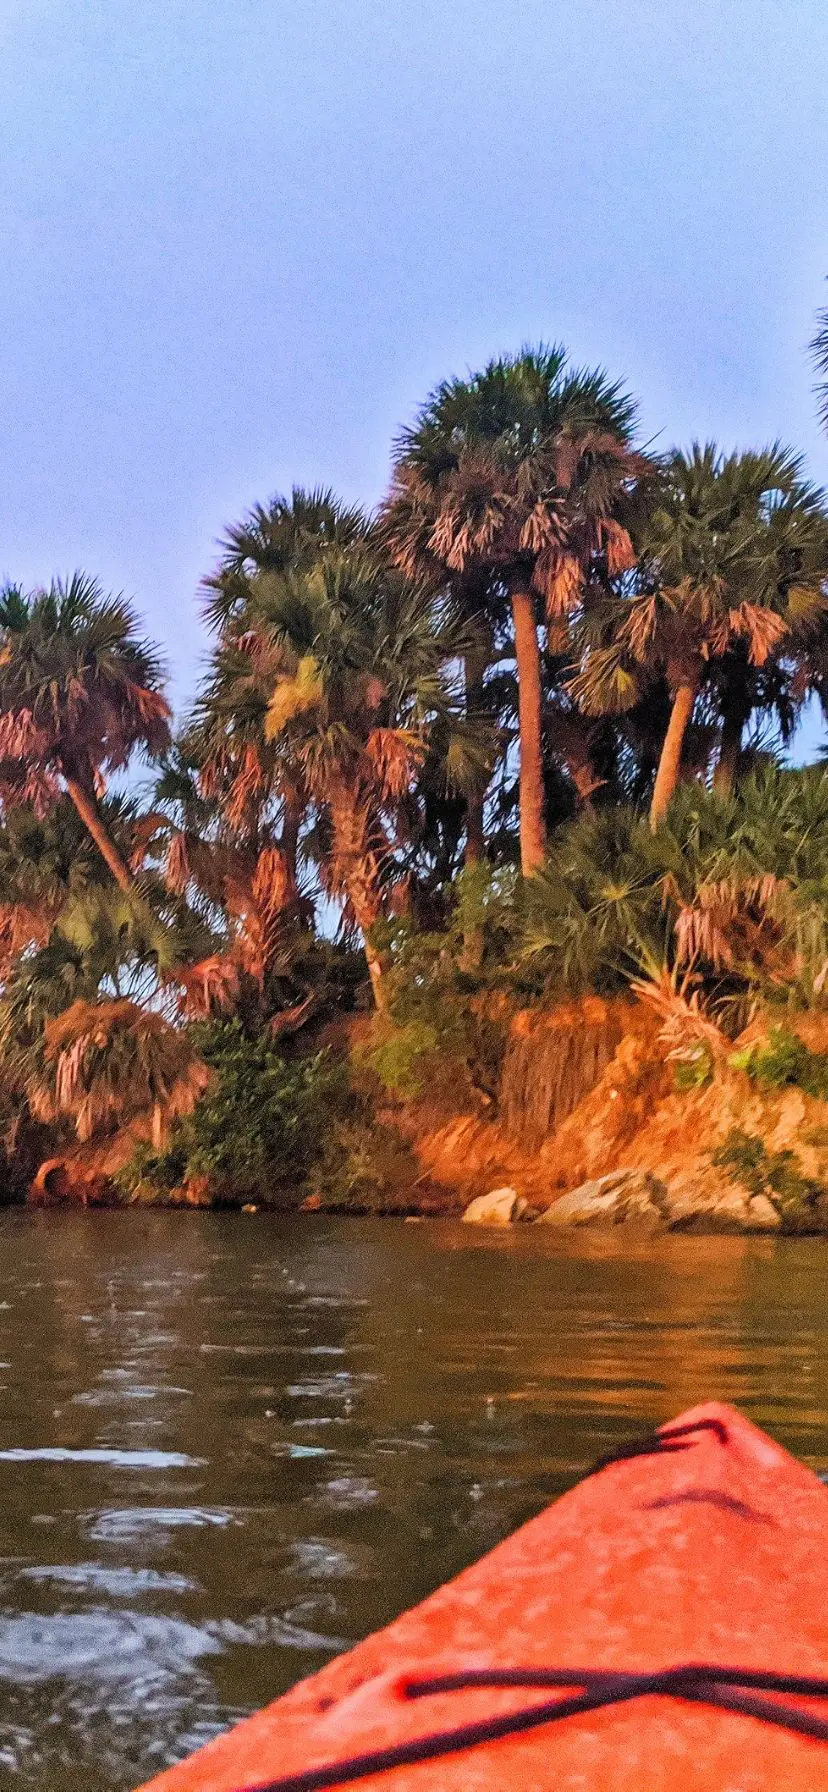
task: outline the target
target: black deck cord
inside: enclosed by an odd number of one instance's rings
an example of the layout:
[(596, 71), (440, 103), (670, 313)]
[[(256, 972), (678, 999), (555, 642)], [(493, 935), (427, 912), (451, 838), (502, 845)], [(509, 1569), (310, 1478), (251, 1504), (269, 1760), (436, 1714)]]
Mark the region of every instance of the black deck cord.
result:
[[(828, 1699), (828, 1679), (723, 1667), (716, 1664), (697, 1664), (644, 1674), (594, 1670), (546, 1669), (483, 1669), (436, 1676), (417, 1676), (403, 1683), (403, 1696), (413, 1699), (464, 1690), (581, 1687), (581, 1693), (443, 1731), (238, 1789), (238, 1792), (324, 1792), (396, 1768), (415, 1765), (535, 1729), (574, 1715), (652, 1695), (669, 1696), (752, 1717), (816, 1740), (828, 1741), (828, 1720), (757, 1695), (765, 1692)], [(595, 1464), (592, 1474), (619, 1461), (650, 1454), (672, 1453), (689, 1447), (694, 1433), (713, 1431), (724, 1445), (727, 1441), (727, 1426), (720, 1420), (706, 1419), (654, 1433)]]
[(650, 1433), (626, 1446), (622, 1446), (599, 1460), (587, 1471), (584, 1480), (614, 1464), (648, 1455), (676, 1453), (691, 1447), (694, 1435), (701, 1431), (713, 1431), (721, 1444), (726, 1445), (728, 1438), (727, 1426), (723, 1421), (709, 1418), (678, 1426), (672, 1426), (662, 1431)]
[(241, 1788), (238, 1792), (324, 1792), (396, 1768), (413, 1766), (545, 1726), (561, 1719), (646, 1696), (669, 1696), (752, 1717), (816, 1740), (828, 1741), (828, 1721), (756, 1694), (770, 1692), (828, 1699), (828, 1680), (727, 1668), (714, 1664), (700, 1664), (645, 1674), (584, 1670), (552, 1669), (480, 1670), (406, 1682), (403, 1691), (408, 1698), (479, 1688), (578, 1686), (584, 1689), (581, 1693), (424, 1736)]

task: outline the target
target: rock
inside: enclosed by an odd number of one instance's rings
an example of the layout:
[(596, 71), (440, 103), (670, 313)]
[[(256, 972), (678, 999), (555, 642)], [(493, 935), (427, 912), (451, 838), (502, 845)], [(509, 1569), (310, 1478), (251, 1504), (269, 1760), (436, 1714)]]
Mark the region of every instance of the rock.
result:
[(780, 1214), (766, 1195), (759, 1194), (751, 1198), (748, 1204), (746, 1219), (746, 1224), (749, 1230), (764, 1231), (777, 1231), (782, 1225)]
[(740, 1233), (750, 1228), (748, 1212), (749, 1192), (734, 1186), (718, 1167), (709, 1162), (699, 1161), (671, 1176), (666, 1187), (664, 1205), (665, 1222), (669, 1229), (699, 1233)]
[(707, 1213), (708, 1229), (727, 1232), (739, 1232), (744, 1230), (748, 1224), (750, 1198), (747, 1191), (732, 1189), (722, 1196)]
[(668, 1187), (665, 1216), (667, 1227), (674, 1229), (691, 1229), (693, 1224), (699, 1217), (705, 1218), (709, 1210), (709, 1206), (701, 1207), (691, 1190), (675, 1190)]
[(463, 1223), (502, 1226), (507, 1226), (521, 1219), (527, 1211), (527, 1204), (514, 1188), (506, 1187), (493, 1190), (472, 1200), (462, 1215)]
[(820, 1232), (828, 1232), (828, 1194), (822, 1193), (817, 1198), (814, 1204), (814, 1213), (815, 1225)]
[(562, 1196), (540, 1215), (537, 1223), (564, 1226), (612, 1225), (634, 1222), (640, 1227), (652, 1230), (662, 1225), (665, 1186), (647, 1172), (630, 1169), (618, 1171), (586, 1183)]
[(764, 1195), (751, 1196), (746, 1188), (734, 1187), (715, 1166), (702, 1163), (671, 1178), (667, 1187), (664, 1206), (666, 1224), (671, 1229), (704, 1234), (716, 1233), (737, 1234), (748, 1232), (777, 1232), (781, 1226), (780, 1216), (772, 1202)]

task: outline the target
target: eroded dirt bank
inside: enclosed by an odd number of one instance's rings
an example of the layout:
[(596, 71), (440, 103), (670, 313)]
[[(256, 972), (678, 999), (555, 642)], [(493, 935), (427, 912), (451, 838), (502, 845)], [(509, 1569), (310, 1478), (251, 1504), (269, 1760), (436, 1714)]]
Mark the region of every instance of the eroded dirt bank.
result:
[[(428, 1123), (434, 1103), (423, 1104), (403, 1118), (423, 1175), (458, 1210), (495, 1187), (513, 1188), (530, 1209), (544, 1216), (567, 1196), (559, 1218), (573, 1224), (635, 1222), (683, 1229), (828, 1231), (828, 1101), (792, 1084), (769, 1088), (732, 1063), (752, 1040), (760, 1044), (768, 1029), (754, 1028), (699, 1086), (677, 1086), (676, 1063), (669, 1058), (661, 1021), (642, 1004), (591, 1000), (548, 1015), (517, 1015), (505, 1061), (499, 1120), (471, 1111), (445, 1116), (438, 1125)], [(828, 1043), (828, 1023), (820, 1016), (786, 1017), (785, 1026), (818, 1059)], [(616, 1184), (614, 1201), (608, 1187), (597, 1192), (592, 1185), (611, 1176)]]

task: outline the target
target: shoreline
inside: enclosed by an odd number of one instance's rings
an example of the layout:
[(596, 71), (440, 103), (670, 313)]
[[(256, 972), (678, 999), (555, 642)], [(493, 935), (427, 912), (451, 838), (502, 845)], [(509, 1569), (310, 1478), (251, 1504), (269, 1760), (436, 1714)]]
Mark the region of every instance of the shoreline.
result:
[(367, 1058), (364, 1026), (340, 1041), (338, 1067), (353, 1093), (349, 1130), (337, 1133), (337, 1108), (325, 1113), (311, 1139), (322, 1168), (306, 1170), (276, 1154), (259, 1164), (255, 1180), (197, 1173), (167, 1186), (149, 1168), (130, 1184), (120, 1174), (136, 1143), (127, 1132), (85, 1147), (74, 1144), (42, 1163), (27, 1192), (34, 1209), (76, 1206), (145, 1211), (151, 1208), (448, 1219), (480, 1224), (622, 1229), (635, 1235), (690, 1234), (823, 1235), (828, 1227), (828, 1019), (814, 1012), (787, 1016), (787, 1030), (756, 1024), (688, 1086), (672, 1062), (660, 1016), (639, 1001), (592, 997), (553, 1008), (519, 1011), (506, 1018), (497, 1093), (490, 1097), (433, 1052), (411, 1094), (383, 1089)]

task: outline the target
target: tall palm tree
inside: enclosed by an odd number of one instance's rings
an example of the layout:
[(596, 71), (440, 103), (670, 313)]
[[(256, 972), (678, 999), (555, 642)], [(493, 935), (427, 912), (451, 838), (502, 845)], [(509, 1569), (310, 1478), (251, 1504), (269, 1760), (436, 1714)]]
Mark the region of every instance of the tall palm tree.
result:
[[(315, 855), (329, 893), (346, 897), (346, 910), (364, 934), (375, 997), (381, 999), (381, 964), (369, 937), (386, 899), (392, 856), (412, 798), (413, 772), (425, 756), (425, 685), (449, 719), (440, 661), (449, 650), (444, 604), (409, 583), (391, 566), (365, 514), (341, 505), (331, 493), (294, 490), (289, 500), (278, 496), (225, 535), (219, 568), (205, 583), (208, 619), (218, 637), (191, 738), (201, 763), (200, 788), (219, 807), (234, 853), (249, 853), (248, 872), (232, 878), (230, 923), (255, 951), (277, 941), (276, 908), (297, 894), (296, 854), (301, 823), (306, 857)], [(481, 744), (449, 728), (445, 741), (444, 781), (455, 788), (479, 774)], [(389, 725), (396, 706), (417, 708), (411, 678), (424, 701), (411, 729)], [(386, 759), (373, 765), (357, 744), (360, 708), (373, 722), (362, 730)]]
[(107, 596), (96, 581), (79, 572), (68, 579), (28, 594), (9, 586), (0, 595), (0, 791), (7, 802), (29, 802), (43, 813), (65, 789), (121, 890), (128, 892), (134, 877), (102, 816), (98, 801), (105, 773), (124, 768), (136, 747), (152, 754), (162, 751), (169, 739), (169, 707), (161, 691), (162, 667), (155, 650), (139, 637), (136, 615), (123, 598)]
[(811, 358), (817, 377), (815, 392), (819, 420), (823, 428), (828, 432), (828, 308), (822, 308), (817, 314), (817, 329), (810, 345)]
[[(247, 847), (255, 860), (265, 852), (281, 888), (286, 912), (299, 913), (298, 864), (301, 825), (307, 804), (306, 792), (283, 757), (267, 745), (262, 724), (271, 692), (248, 648), (246, 627), (253, 584), (262, 574), (294, 574), (314, 564), (320, 554), (332, 549), (345, 550), (365, 542), (371, 525), (362, 510), (344, 505), (327, 487), (309, 491), (294, 486), (290, 498), (277, 494), (266, 503), (253, 506), (240, 522), (229, 527), (221, 540), (218, 567), (202, 581), (206, 620), (217, 638), (212, 665), (192, 740), (202, 763), (201, 794), (217, 802), (237, 849)], [(271, 908), (278, 893), (273, 885)]]
[(655, 828), (663, 819), (678, 783), (686, 731), (703, 685), (724, 705), (720, 784), (730, 784), (747, 720), (761, 699), (772, 668), (786, 667), (802, 681), (810, 647), (823, 638), (828, 617), (825, 588), (828, 571), (828, 518), (822, 494), (803, 479), (800, 459), (776, 444), (763, 451), (721, 455), (713, 445), (694, 445), (688, 455), (676, 450), (664, 464), (662, 481), (642, 534), (637, 590), (604, 615), (609, 638), (594, 638), (572, 689), (591, 713), (620, 711), (637, 702), (649, 682), (666, 676), (673, 699), (652, 795), (651, 824)]
[(398, 438), (392, 484), (381, 525), (399, 563), (407, 573), (449, 581), (484, 577), (490, 598), (510, 607), (519, 690), (521, 864), (525, 876), (538, 870), (545, 848), (541, 662), (538, 633), (539, 612), (558, 623), (579, 605), (585, 579), (598, 562), (611, 577), (634, 563), (631, 541), (618, 512), (631, 485), (645, 465), (631, 447), (636, 411), (631, 399), (600, 371), (568, 370), (564, 349), (543, 346), (494, 360), (468, 380), (447, 380), (430, 396), (415, 423)]
[(330, 547), (347, 549), (366, 540), (371, 526), (363, 510), (343, 504), (329, 487), (310, 491), (294, 486), (289, 499), (278, 493), (265, 504), (255, 504), (239, 523), (229, 526), (219, 544), (220, 556), (217, 568), (202, 581), (207, 623), (213, 631), (219, 634), (228, 622), (239, 619), (247, 603), (250, 576), (266, 572), (294, 572), (313, 564), (320, 552)]
[(429, 724), (451, 707), (443, 673), (446, 657), (459, 642), (450, 635), (446, 618), (430, 593), (387, 567), (368, 544), (328, 550), (305, 570), (263, 575), (254, 582), (238, 652), (247, 653), (270, 683), (270, 699), (264, 725), (265, 740), (299, 773), (328, 844), (321, 871), (330, 894), (343, 897), (364, 939), (369, 972), (377, 1006), (384, 1006), (383, 959), (371, 936), (384, 911), (394, 869), (395, 823), (427, 750)]

